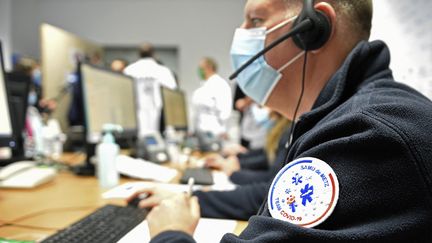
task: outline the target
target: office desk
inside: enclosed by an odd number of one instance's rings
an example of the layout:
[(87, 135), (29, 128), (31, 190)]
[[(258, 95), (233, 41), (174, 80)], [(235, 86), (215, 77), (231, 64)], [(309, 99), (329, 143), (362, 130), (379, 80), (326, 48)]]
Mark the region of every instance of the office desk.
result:
[[(122, 200), (106, 200), (101, 198), (101, 194), (103, 190), (99, 188), (98, 182), (95, 177), (79, 177), (69, 172), (60, 172), (54, 180), (48, 183), (32, 189), (0, 189), (0, 238), (4, 238), (22, 240), (38, 240), (50, 235), (89, 214), (97, 208), (109, 203), (119, 205), (124, 205), (127, 203)], [(78, 161), (82, 161), (83, 156), (79, 156), (67, 154), (62, 159), (71, 165)], [(239, 221), (234, 233), (238, 234), (246, 227), (247, 223)], [(120, 183), (136, 181), (138, 180), (121, 178)], [(20, 226), (5, 226), (8, 223)]]

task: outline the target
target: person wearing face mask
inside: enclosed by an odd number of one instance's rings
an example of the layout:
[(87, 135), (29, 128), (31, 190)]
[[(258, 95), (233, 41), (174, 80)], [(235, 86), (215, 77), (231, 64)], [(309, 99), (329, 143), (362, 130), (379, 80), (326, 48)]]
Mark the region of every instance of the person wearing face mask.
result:
[(227, 130), (227, 122), (232, 110), (232, 91), (227, 81), (225, 80), (217, 74), (217, 65), (216, 61), (209, 57), (205, 57), (199, 62), (198, 75), (202, 81), (202, 85), (194, 93), (192, 98), (195, 132), (211, 133), (214, 137), (225, 137)]
[[(369, 42), (372, 14), (372, 0), (324, 0), (320, 1), (304, 0), (248, 0), (245, 9), (245, 22), (235, 35), (231, 52), (235, 68), (241, 69), (236, 80), (245, 93), (257, 102), (268, 106), (294, 122), (284, 160), (284, 166), (273, 179), (267, 197), (256, 216), (250, 218), (247, 228), (238, 236), (226, 234), (220, 242), (432, 242), (432, 167), (430, 161), (432, 154), (429, 135), (432, 131), (432, 102), (415, 90), (395, 81), (390, 70), (390, 51), (383, 41)], [(199, 218), (199, 205), (196, 198), (189, 198), (184, 195), (178, 195), (164, 200), (150, 212), (147, 218), (152, 242), (194, 242), (192, 236)], [(244, 68), (239, 67), (263, 48), (270, 48)], [(291, 39), (278, 39), (290, 31), (300, 31)], [(287, 21), (297, 15), (295, 22)]]

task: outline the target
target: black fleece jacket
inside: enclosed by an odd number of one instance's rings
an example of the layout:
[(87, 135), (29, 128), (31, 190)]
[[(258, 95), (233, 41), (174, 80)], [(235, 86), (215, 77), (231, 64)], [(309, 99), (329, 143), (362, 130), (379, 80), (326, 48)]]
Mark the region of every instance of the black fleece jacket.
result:
[[(288, 161), (303, 157), (315, 157), (327, 162), (334, 170), (338, 178), (340, 186), (339, 200), (331, 216), (323, 223), (313, 228), (305, 228), (271, 218), (265, 201), (258, 216), (252, 216), (247, 227), (239, 237), (229, 233), (222, 238), (222, 242), (350, 242), (432, 242), (432, 143), (430, 137), (432, 133), (432, 102), (416, 91), (402, 84), (395, 82), (389, 68), (390, 54), (386, 45), (382, 41), (369, 42), (360, 42), (347, 58), (341, 67), (328, 82), (318, 98), (312, 110), (299, 118), (294, 132), (293, 143), (288, 149)], [(151, 242), (194, 242), (190, 236), (177, 232), (164, 232), (154, 238)]]

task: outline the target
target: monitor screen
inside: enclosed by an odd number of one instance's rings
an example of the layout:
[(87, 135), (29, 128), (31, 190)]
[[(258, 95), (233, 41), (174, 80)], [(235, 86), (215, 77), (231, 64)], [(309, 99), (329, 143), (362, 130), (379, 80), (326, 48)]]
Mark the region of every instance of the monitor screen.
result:
[(165, 87), (161, 87), (161, 91), (163, 103), (163, 111), (164, 123), (165, 127), (170, 126), (174, 127), (177, 130), (187, 130), (188, 121), (186, 101), (184, 93), (180, 90), (175, 90), (169, 89)]
[(136, 111), (134, 85), (134, 81), (131, 77), (87, 64), (82, 64), (80, 68), (80, 76), (82, 83), (84, 107), (87, 132), (87, 142), (92, 143), (97, 143), (100, 139), (103, 125), (108, 123), (122, 126), (124, 135), (129, 136), (136, 136), (137, 128)]
[(6, 90), (6, 86), (3, 61), (2, 48), (1, 43), (0, 45), (0, 147), (9, 146), (11, 141), (12, 141), (13, 132), (11, 124), (11, 116), (7, 93)]

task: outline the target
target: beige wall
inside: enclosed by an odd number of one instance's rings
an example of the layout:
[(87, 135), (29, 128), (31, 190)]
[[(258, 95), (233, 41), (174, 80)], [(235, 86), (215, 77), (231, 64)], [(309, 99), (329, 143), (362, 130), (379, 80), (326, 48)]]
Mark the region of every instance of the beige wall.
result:
[(102, 58), (103, 54), (102, 47), (87, 40), (85, 40), (73, 34), (54, 26), (46, 24), (41, 25), (41, 59), (43, 78), (43, 96), (46, 98), (58, 98), (58, 105), (53, 115), (59, 120), (63, 130), (67, 129), (67, 115), (70, 104), (70, 95), (64, 95), (64, 97), (57, 97), (63, 88), (68, 85), (66, 81), (67, 75), (76, 71), (76, 62), (74, 57), (76, 53), (82, 53), (90, 56), (97, 52)]

